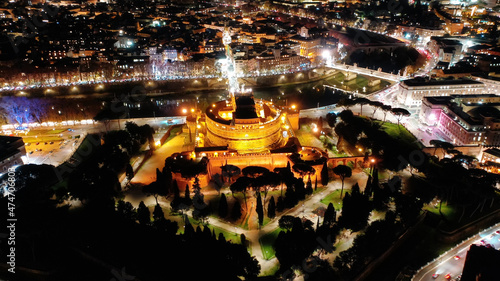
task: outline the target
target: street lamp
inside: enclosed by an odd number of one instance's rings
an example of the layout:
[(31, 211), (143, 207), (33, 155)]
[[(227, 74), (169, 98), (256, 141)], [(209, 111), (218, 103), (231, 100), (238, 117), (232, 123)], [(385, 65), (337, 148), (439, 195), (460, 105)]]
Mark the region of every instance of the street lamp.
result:
[(187, 113), (187, 109), (183, 108), (185, 109), (182, 109), (182, 113), (186, 114)]

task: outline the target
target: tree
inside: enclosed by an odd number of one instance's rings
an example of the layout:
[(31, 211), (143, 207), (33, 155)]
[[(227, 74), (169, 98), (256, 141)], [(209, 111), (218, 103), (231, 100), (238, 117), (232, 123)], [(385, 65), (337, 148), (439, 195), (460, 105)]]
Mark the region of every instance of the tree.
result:
[(348, 178), (352, 176), (352, 172), (351, 168), (345, 165), (337, 165), (337, 166), (333, 168), (333, 172), (337, 175), (340, 176), (342, 182), (342, 186), (341, 191), (340, 198), (342, 198), (343, 190), (344, 186), (344, 182), (345, 178)]
[(165, 218), (164, 215), (164, 213), (160, 205), (158, 204), (156, 204), (153, 213), (153, 218), (155, 222), (159, 221)]
[(345, 98), (342, 99), (341, 98), (337, 104), (337, 106), (338, 106), (342, 107), (345, 111), (346, 110), (350, 107), (354, 106), (355, 105), (354, 100)]
[(131, 165), (130, 164), (129, 162), (126, 167), (126, 176), (128, 181), (130, 182), (131, 180), (134, 176), (134, 171)]
[(228, 207), (227, 200), (225, 194), (221, 194), (221, 197), (219, 203), (218, 213), (220, 218), (225, 218), (227, 215), (228, 211)]
[(336, 212), (334, 207), (332, 203), (329, 203), (329, 204), (326, 211), (325, 212), (324, 216), (323, 225), (327, 225), (330, 226), (334, 224), (336, 220)]
[(309, 175), (309, 176), (315, 173), (315, 169), (311, 166), (307, 164), (303, 163), (299, 163), (294, 165), (293, 164), (292, 170), (296, 173), (297, 173), (302, 177)]
[(352, 111), (350, 110), (344, 110), (338, 114), (338, 118), (339, 116), (343, 122), (350, 123), (354, 119), (354, 115)]
[(329, 178), (328, 170), (327, 161), (325, 161), (322, 168), (321, 173), (321, 182), (324, 187), (328, 186)]
[(382, 107), (384, 104), (378, 101), (371, 101), (370, 100), (369, 105), (373, 107), (372, 117), (373, 119), (375, 112), (378, 110), (376, 109), (382, 108)]
[(307, 195), (311, 195), (313, 193), (312, 184), (312, 183), (310, 175), (306, 184), (306, 188), (305, 191)]
[(445, 156), (445, 151), (448, 151), (453, 149), (454, 147), (454, 145), (448, 142), (435, 139), (431, 140), (428, 142), (435, 147), (433, 155), (434, 154), (435, 156), (437, 148), (441, 148), (442, 149), (443, 157)]
[(248, 166), (242, 169), (242, 174), (246, 177), (257, 178), (257, 177), (262, 175), (267, 172), (269, 172), (270, 171), (266, 168), (258, 166)]
[(245, 202), (245, 207), (246, 205), (246, 191), (249, 186), (251, 186), (253, 179), (245, 176), (238, 178), (232, 185), (231, 183), (230, 189), (233, 194), (233, 198), (234, 196), (234, 192), (242, 192)]
[(259, 226), (263, 224), (264, 214), (262, 201), (261, 197), (260, 192), (257, 192), (257, 198), (256, 211), (258, 215)]
[(0, 108), (4, 114), (5, 117), (11, 124), (16, 123), (21, 126), (24, 123), (31, 123), (33, 118), (33, 112), (37, 107), (42, 105), (38, 101), (38, 99), (32, 99), (25, 97), (6, 96), (1, 98), (0, 103)]
[(180, 191), (176, 180), (174, 180), (172, 184), (172, 191), (174, 195), (174, 198), (179, 198), (180, 196)]
[(238, 200), (237, 199), (233, 205), (231, 212), (231, 218), (233, 221), (237, 221), (242, 215), (241, 206)]
[(191, 205), (192, 203), (192, 201), (190, 197), (190, 193), (189, 184), (186, 184), (185, 190), (184, 201), (186, 205)]
[(366, 98), (356, 98), (354, 101), (355, 103), (360, 105), (360, 115), (363, 115), (362, 112), (363, 105), (369, 104), (370, 100), (369, 100)]
[(392, 109), (392, 107), (388, 105), (382, 105), (381, 108), (384, 112), (384, 119), (383, 121), (385, 124), (386, 118), (387, 113), (391, 111)]
[(391, 112), (396, 118), (398, 122), (398, 127), (399, 129), (400, 122), (403, 117), (407, 117), (411, 115), (409, 111), (403, 108), (393, 108), (392, 107)]
[(168, 193), (166, 187), (158, 181), (154, 181), (148, 185), (143, 187), (142, 192), (149, 195), (153, 195), (157, 204), (158, 204), (158, 199), (157, 201), (158, 196), (166, 196)]
[(271, 196), (271, 198), (269, 202), (268, 209), (268, 216), (271, 220), (272, 219), (275, 217), (276, 213), (275, 214), (276, 210), (275, 201), (273, 196)]
[(283, 229), (291, 230), (293, 226), (293, 222), (295, 218), (295, 217), (287, 215), (285, 215), (280, 218), (278, 224), (279, 222), (279, 227)]
[(284, 205), (284, 201), (283, 196), (279, 196), (277, 202), (276, 206), (276, 210), (279, 212), (282, 212), (283, 211), (285, 207)]
[(135, 210), (130, 202), (126, 202), (122, 200), (119, 200), (117, 206), (117, 212), (123, 219), (128, 220), (135, 220), (136, 216), (136, 210)]
[(217, 191), (219, 195), (224, 183), (222, 178), (221, 174), (217, 173), (212, 176), (212, 181), (213, 181), (215, 185), (214, 187)]
[(223, 178), (224, 180), (224, 177), (228, 177), (229, 179), (229, 183), (231, 183), (233, 178), (241, 174), (241, 170), (238, 166), (225, 164), (227, 165), (221, 166), (222, 173), (221, 175)]
[(197, 194), (201, 192), (201, 188), (200, 186), (198, 177), (196, 176), (194, 180), (194, 182), (192, 186), (193, 188), (193, 192), (194, 190), (195, 194)]
[(147, 225), (151, 222), (150, 217), (151, 216), (150, 213), (149, 209), (146, 207), (143, 201), (141, 201), (138, 207), (137, 212), (137, 216), (138, 220), (141, 225)]
[(330, 128), (334, 128), (337, 120), (337, 115), (335, 113), (331, 112), (329, 113), (327, 113), (326, 118), (328, 124)]

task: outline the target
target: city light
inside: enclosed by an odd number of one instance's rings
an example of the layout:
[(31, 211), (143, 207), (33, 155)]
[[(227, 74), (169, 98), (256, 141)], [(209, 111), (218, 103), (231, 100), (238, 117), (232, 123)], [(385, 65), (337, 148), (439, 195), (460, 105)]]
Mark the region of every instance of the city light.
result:
[(291, 107), (291, 109), (295, 110), (296, 109), (296, 105), (294, 103)]
[(182, 109), (182, 113), (186, 114), (187, 113), (187, 109)]

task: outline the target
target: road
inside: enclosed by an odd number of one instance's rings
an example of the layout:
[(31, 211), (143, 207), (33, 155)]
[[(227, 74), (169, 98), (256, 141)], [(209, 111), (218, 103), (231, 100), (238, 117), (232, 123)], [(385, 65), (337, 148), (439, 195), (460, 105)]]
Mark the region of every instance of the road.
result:
[[(496, 231), (500, 231), (500, 223), (471, 237), (445, 253), (430, 263), (419, 270), (412, 279), (412, 281), (422, 281), (445, 280), (446, 274), (450, 274), (453, 279), (462, 274), (464, 264), (467, 252), (471, 244), (475, 244), (479, 245), (488, 244), (492, 245), (496, 249), (500, 249), (500, 233), (496, 233)], [(433, 274), (439, 274), (438, 278), (433, 278)], [(458, 255), (458, 259), (454, 258)]]
[[(130, 121), (135, 123), (140, 126), (147, 124), (158, 130), (154, 135), (155, 141), (159, 140), (170, 126), (176, 124), (185, 124), (185, 116), (176, 116), (174, 117), (140, 118), (115, 120), (111, 121), (106, 125), (102, 123), (71, 125), (58, 125), (51, 127), (39, 127), (31, 129), (28, 135), (18, 134), (17, 136), (23, 137), (27, 154), (27, 164), (48, 164), (58, 166), (70, 158), (81, 143), (86, 135), (92, 133), (101, 133), (112, 130), (125, 129), (125, 124)], [(48, 138), (51, 140), (44, 141), (40, 141)], [(52, 133), (54, 129), (58, 133)]]

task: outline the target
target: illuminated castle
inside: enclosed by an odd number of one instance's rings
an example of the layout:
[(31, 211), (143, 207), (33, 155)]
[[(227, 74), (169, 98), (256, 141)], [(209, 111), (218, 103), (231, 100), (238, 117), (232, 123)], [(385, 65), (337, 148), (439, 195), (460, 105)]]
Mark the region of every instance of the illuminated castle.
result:
[(206, 110), (206, 146), (228, 146), (229, 149), (236, 150), (240, 153), (244, 153), (268, 151), (281, 145), (283, 140), (287, 137), (286, 129), (288, 129), (285, 113), (283, 113), (270, 102), (266, 101), (255, 101), (251, 89), (238, 91), (231, 96), (230, 100), (226, 100), (215, 103)]

